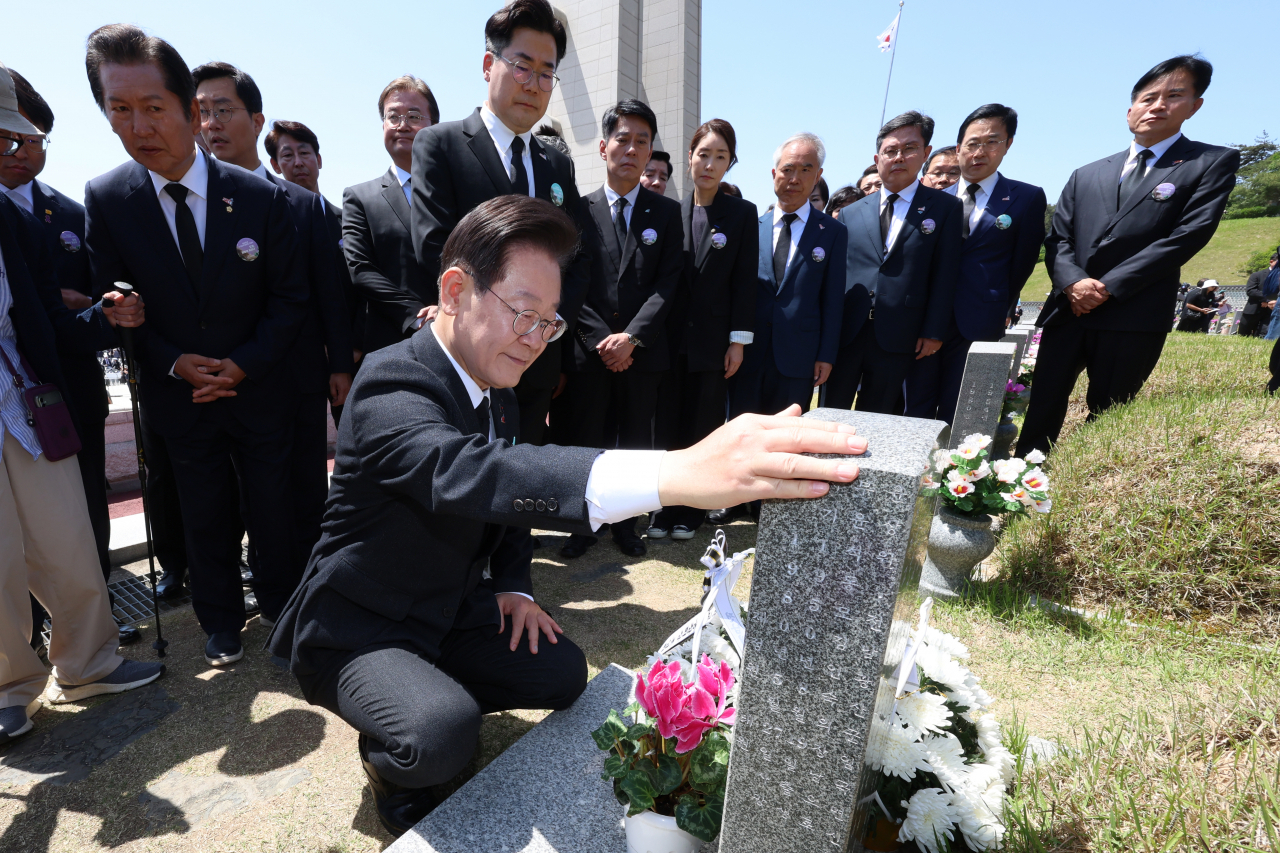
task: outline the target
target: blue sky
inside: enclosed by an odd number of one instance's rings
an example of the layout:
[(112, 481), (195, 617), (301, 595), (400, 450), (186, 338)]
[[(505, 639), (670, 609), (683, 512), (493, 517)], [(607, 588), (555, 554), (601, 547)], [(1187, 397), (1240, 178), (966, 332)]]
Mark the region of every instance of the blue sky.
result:
[[(1054, 201), (1073, 168), (1122, 149), (1129, 141), (1123, 118), (1132, 83), (1154, 63), (1177, 53), (1201, 51), (1216, 67), (1203, 110), (1185, 126), (1190, 137), (1220, 144), (1252, 141), (1263, 129), (1279, 136), (1277, 53), (1264, 47), (1280, 29), (1280, 2), (1229, 0), (1209, 4), (1169, 0), (1157, 4), (1092, 0), (1063, 3), (973, 3), (907, 0), (888, 104), (889, 114), (916, 107), (937, 120), (936, 144), (953, 143), (960, 119), (979, 104), (998, 100), (1020, 111), (1020, 128), (1003, 173), (1044, 187)], [(197, 4), (137, 0), (28, 4), (21, 9), (36, 22), (20, 33), (11, 10), (0, 45), (0, 60), (25, 74), (50, 102), (57, 116), (44, 179), (78, 199), (86, 180), (123, 162), (125, 153), (91, 99), (83, 67), (83, 40), (93, 28), (113, 21), (133, 22), (173, 42), (191, 66), (210, 60), (232, 61), (252, 74), (264, 91), (266, 117), (302, 120), (318, 133), (325, 160), (320, 189), (338, 203), (344, 186), (376, 177), (390, 165), (382, 144), (375, 98), (386, 81), (404, 72), (422, 76), (435, 90), (445, 120), (462, 118), (485, 97), (480, 71), (483, 23), (501, 1), (310, 3), (232, 2)], [(740, 162), (729, 175), (762, 210), (773, 199), (769, 174), (773, 149), (789, 133), (805, 129), (822, 135), (828, 147), (826, 177), (833, 187), (852, 181), (871, 160), (889, 63), (874, 41), (897, 12), (896, 0), (758, 2), (754, 0), (703, 0), (703, 118), (723, 117), (737, 128)]]

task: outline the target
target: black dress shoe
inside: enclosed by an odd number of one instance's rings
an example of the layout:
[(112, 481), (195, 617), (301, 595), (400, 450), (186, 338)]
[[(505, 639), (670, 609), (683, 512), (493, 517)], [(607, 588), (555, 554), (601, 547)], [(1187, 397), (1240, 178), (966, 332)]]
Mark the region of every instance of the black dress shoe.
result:
[(118, 641), (120, 645), (129, 645), (134, 643), (141, 639), (141, 633), (136, 627), (122, 623), (117, 620), (118, 636)]
[(186, 570), (178, 570), (174, 571), (164, 571), (157, 582), (156, 591), (158, 596), (167, 600), (171, 600), (179, 598), (186, 594), (184, 584), (186, 577)]
[(240, 660), (243, 656), (243, 647), (240, 641), (240, 631), (227, 631), (215, 633), (209, 636), (205, 649), (206, 662), (212, 666), (223, 666)]
[(439, 800), (425, 788), (406, 788), (384, 780), (378, 773), (368, 758), (367, 735), (361, 734), (358, 740), (361, 763), (372, 791), (379, 820), (386, 830), (394, 837), (400, 837), (419, 822), (439, 804)]
[(571, 534), (567, 542), (560, 550), (560, 556), (566, 559), (575, 559), (582, 556), (587, 550), (591, 546), (598, 542), (597, 537), (578, 534)]
[(631, 557), (639, 557), (643, 556), (647, 553), (647, 549), (641, 537), (633, 532), (628, 535), (626, 531), (620, 534), (615, 533), (614, 537), (614, 542), (622, 553)]
[(717, 525), (729, 524), (736, 520), (747, 516), (749, 511), (745, 504), (740, 504), (729, 508), (713, 510), (708, 513), (707, 520), (711, 523)]
[(244, 600), (246, 615), (252, 615), (260, 612), (260, 605), (253, 590), (244, 593)]

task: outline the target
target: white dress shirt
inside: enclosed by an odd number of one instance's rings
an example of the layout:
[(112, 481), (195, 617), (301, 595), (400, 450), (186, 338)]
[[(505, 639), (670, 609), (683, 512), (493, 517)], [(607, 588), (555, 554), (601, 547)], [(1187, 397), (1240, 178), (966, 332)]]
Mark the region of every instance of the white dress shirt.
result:
[[(791, 223), (790, 235), (791, 245), (788, 253), (787, 266), (789, 267), (797, 249), (808, 218), (813, 209), (812, 205), (806, 201), (799, 209), (790, 212), (798, 215), (798, 220)], [(787, 213), (776, 204), (773, 210), (774, 219), (771, 242), (771, 254), (776, 248), (778, 240), (782, 230), (782, 218)]]
[(29, 181), (12, 190), (0, 184), (0, 190), (7, 194), (9, 198), (29, 213), (34, 214), (33, 181)]
[[(26, 404), (7, 366), (0, 362), (0, 447), (7, 430), (35, 460), (41, 455), (42, 449), (33, 427), (27, 423), (28, 414)], [(12, 300), (3, 255), (0, 253), (0, 347), (28, 386), (33, 384), (22, 365), (15, 332), (10, 315)]]
[(616, 211), (615, 204), (619, 198), (625, 198), (627, 202), (624, 213), (626, 227), (629, 231), (633, 211), (641, 184), (637, 183), (625, 196), (621, 196), (606, 183), (604, 187), (606, 198), (610, 208), (611, 219), (616, 222)]
[(252, 173), (266, 180), (273, 182), (271, 177), (266, 168), (265, 164), (261, 160), (256, 168), (254, 169)]
[[(604, 524), (618, 522), (661, 509), (658, 491), (659, 470), (665, 451), (623, 450), (608, 450), (597, 456), (591, 469), (585, 492), (590, 526), (594, 532)], [(473, 409), (480, 405), (481, 399), (490, 399), (490, 390), (480, 390), (478, 385), (461, 366), (440, 339), (435, 337), (469, 393)], [(491, 413), (489, 439), (494, 441), (495, 435)]]
[(1136, 166), (1138, 151), (1143, 150), (1150, 150), (1153, 156), (1149, 158), (1147, 165), (1149, 171), (1155, 164), (1182, 135), (1180, 131), (1172, 136), (1149, 147), (1141, 146), (1135, 141), (1131, 142), (1130, 151), (1121, 173), (1120, 181), (1123, 182), (1124, 177)]
[[(898, 193), (898, 197), (894, 203), (891, 226), (885, 240), (884, 251), (886, 255), (895, 242), (913, 202), (919, 183), (918, 179)], [(891, 191), (882, 186), (880, 193), (880, 204), (879, 209), (882, 213)]]
[[(193, 215), (202, 248), (205, 243), (208, 197), (208, 164), (203, 154), (198, 150), (194, 162), (187, 172), (178, 182), (189, 190), (185, 200)], [(181, 252), (176, 223), (177, 205), (165, 188), (171, 181), (156, 173), (149, 171), (162, 211), (174, 241), (175, 247)]]
[[(977, 227), (983, 213), (990, 200), (995, 186), (999, 179), (998, 171), (977, 183), (979, 189), (974, 198), (974, 209), (971, 214), (969, 222), (970, 232)], [(957, 196), (963, 203), (968, 194), (968, 188), (972, 182), (962, 177), (955, 185)]]
[[(511, 130), (492, 112), (483, 104), (480, 109), (481, 118), (487, 128), (494, 143), (501, 163), (512, 181), (516, 178), (510, 161), (511, 145), (517, 134)], [(518, 135), (524, 141), (523, 162), (528, 180), (528, 193), (530, 197), (536, 197), (531, 146), (531, 130)]]
[(407, 200), (412, 206), (412, 201), (411, 174), (405, 170), (401, 169), (398, 165), (394, 165), (397, 177)]

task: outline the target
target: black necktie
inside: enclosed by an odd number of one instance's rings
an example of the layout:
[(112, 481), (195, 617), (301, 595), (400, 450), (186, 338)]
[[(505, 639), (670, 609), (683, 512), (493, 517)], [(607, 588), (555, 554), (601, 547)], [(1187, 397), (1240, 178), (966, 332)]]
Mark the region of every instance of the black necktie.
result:
[(525, 144), (521, 137), (517, 136), (513, 139), (511, 147), (511, 162), (513, 170), (513, 193), (521, 195), (529, 195), (529, 182), (528, 175), (523, 162), (523, 155)]
[(615, 234), (616, 234), (620, 251), (624, 250), (627, 236), (627, 227), (625, 213), (625, 209), (628, 203), (625, 197), (620, 197), (614, 204), (615, 211), (614, 222)]
[(489, 397), (483, 397), (480, 403), (474, 410), (480, 425), (480, 433), (486, 441), (488, 441), (491, 427), (490, 418)]
[(171, 182), (164, 187), (166, 191), (176, 204), (176, 213), (175, 218), (179, 249), (192, 287), (198, 290), (202, 271), (203, 251), (193, 213), (185, 202), (189, 189), (178, 183)]
[(1153, 152), (1148, 149), (1142, 149), (1137, 152), (1137, 159), (1135, 165), (1125, 176), (1120, 184), (1118, 202), (1120, 207), (1124, 207), (1130, 197), (1147, 173), (1147, 161), (1153, 156)]
[(881, 211), (880, 216), (880, 227), (882, 239), (882, 244), (887, 244), (891, 230), (893, 219), (894, 206), (899, 197), (897, 193), (893, 193), (888, 196), (884, 206)]
[(782, 223), (773, 254), (773, 269), (776, 283), (780, 287), (784, 278), (792, 242), (791, 234), (792, 224), (799, 216), (795, 213), (785, 213), (782, 217)]
[(976, 206), (976, 196), (981, 187), (976, 183), (970, 183), (966, 189), (966, 194), (963, 200), (963, 212), (964, 218), (962, 224), (962, 238), (965, 239), (970, 235), (971, 225), (971, 218)]

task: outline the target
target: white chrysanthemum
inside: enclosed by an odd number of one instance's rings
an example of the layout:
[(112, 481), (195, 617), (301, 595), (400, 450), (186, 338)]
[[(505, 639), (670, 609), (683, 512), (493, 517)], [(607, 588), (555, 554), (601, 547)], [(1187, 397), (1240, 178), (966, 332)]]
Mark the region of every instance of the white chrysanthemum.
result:
[(974, 723), (978, 732), (978, 741), (985, 754), (995, 747), (1002, 745), (1000, 724), (992, 714), (984, 714), (976, 719)]
[(969, 671), (964, 684), (965, 691), (969, 694), (971, 701), (967, 703), (969, 707), (980, 708), (986, 709), (992, 702), (992, 698), (980, 685), (980, 679), (970, 671)]
[(940, 652), (926, 644), (917, 655), (916, 662), (927, 677), (954, 690), (965, 690), (966, 677), (970, 674), (968, 669), (945, 653)]
[(1003, 788), (1003, 782), (999, 769), (991, 765), (983, 763), (967, 765), (964, 787), (968, 790), (981, 794), (993, 785), (999, 785)]
[(906, 841), (914, 840), (918, 846), (929, 853), (940, 853), (940, 839), (954, 840), (954, 825), (957, 821), (956, 814), (949, 795), (937, 788), (928, 788), (918, 791), (903, 805), (907, 807), (907, 816), (899, 831), (899, 840)]
[(955, 658), (967, 659), (971, 656), (967, 647), (955, 637), (932, 626), (926, 625), (922, 637), (919, 631), (912, 633), (917, 642), (923, 640), (924, 644), (939, 652)]
[(920, 744), (923, 762), (917, 765), (918, 769), (933, 773), (945, 784), (954, 788), (963, 785), (967, 774), (962, 745), (954, 735), (946, 735), (926, 737)]
[(874, 770), (909, 781), (914, 777), (917, 768), (924, 764), (924, 755), (914, 733), (893, 722), (886, 722), (878, 717), (873, 723), (867, 755), (867, 762)]
[(1015, 768), (1015, 760), (1013, 754), (1001, 744), (988, 749), (982, 748), (986, 758), (986, 763), (994, 767), (998, 770), (1005, 785), (1012, 785)]
[(956, 793), (952, 800), (961, 833), (971, 849), (983, 851), (1000, 849), (1005, 829), (984, 798), (977, 791), (966, 789)]
[(739, 671), (741, 662), (740, 657), (729, 642), (724, 639), (717, 631), (708, 626), (702, 632), (699, 645), (699, 657), (704, 653), (710, 656), (715, 664), (725, 660), (735, 672)]
[(926, 732), (942, 732), (948, 727), (952, 713), (945, 705), (945, 697), (932, 692), (915, 692), (906, 696), (897, 703), (897, 716), (912, 732), (917, 737)]

